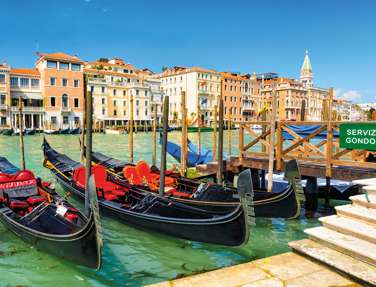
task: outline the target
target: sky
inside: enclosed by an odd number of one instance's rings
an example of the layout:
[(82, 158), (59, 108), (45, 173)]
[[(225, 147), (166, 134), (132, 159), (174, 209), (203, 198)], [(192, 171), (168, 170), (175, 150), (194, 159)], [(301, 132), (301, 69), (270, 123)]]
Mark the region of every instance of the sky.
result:
[(33, 67), (36, 59), (36, 52), (47, 53), (59, 51), (79, 56), (83, 60), (91, 61), (101, 57), (120, 57), (139, 68), (149, 68), (157, 73), (164, 66), (199, 66), (224, 71), (247, 73), (275, 72), (284, 77), (298, 78), (305, 53), (308, 49), (313, 69), (315, 85), (321, 87), (334, 87), (337, 97), (348, 99), (356, 103), (376, 101), (376, 1), (370, 0), (299, 0), (270, 0), (266, 1), (224, 0), (135, 0), (131, 1), (97, 0), (0, 0), (1, 21), (0, 48), (0, 61), (5, 61), (14, 67)]

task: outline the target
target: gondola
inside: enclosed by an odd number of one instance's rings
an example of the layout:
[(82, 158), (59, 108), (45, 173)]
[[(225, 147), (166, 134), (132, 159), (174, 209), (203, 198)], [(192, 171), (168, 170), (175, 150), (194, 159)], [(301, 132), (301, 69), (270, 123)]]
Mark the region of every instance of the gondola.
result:
[(48, 129), (50, 130), (43, 130), (44, 135), (45, 134), (54, 135), (61, 133), (60, 132), (59, 128), (58, 130)]
[[(235, 188), (219, 185), (212, 183), (203, 184), (198, 181), (179, 176), (179, 174), (168, 171), (170, 178), (174, 178), (174, 188), (164, 194), (165, 196), (172, 200), (210, 211), (228, 211), (240, 201)], [(273, 190), (273, 192), (268, 192), (260, 190), (255, 190), (254, 197), (254, 208), (256, 217), (275, 218), (297, 218), (300, 214), (301, 204), (305, 199), (304, 193), (301, 184), (301, 179), (297, 163), (294, 159), (286, 164), (285, 169), (285, 176), (289, 182), (280, 190)], [(124, 177), (124, 168), (128, 166), (135, 170), (138, 166), (116, 159), (112, 158), (98, 152), (92, 152), (92, 163), (104, 166), (109, 174), (111, 180), (124, 186), (146, 192), (153, 192), (148, 185), (144, 185), (144, 180), (139, 180), (138, 185), (135, 177), (132, 184)], [(150, 173), (153, 177), (154, 169), (157, 174), (159, 171), (152, 167), (150, 172), (144, 169), (144, 173)], [(130, 176), (137, 176), (134, 171)], [(145, 162), (140, 164), (145, 166)]]
[(74, 129), (70, 129), (68, 133), (71, 134), (80, 134), (81, 133), (81, 129), (79, 128), (72, 128)]
[[(135, 189), (125, 187), (108, 180), (105, 168), (99, 165), (92, 170), (97, 188), (99, 206), (102, 211), (113, 217), (136, 227), (162, 233), (184, 239), (228, 246), (239, 246), (247, 243), (249, 238), (249, 226), (254, 223), (253, 200), (253, 191), (251, 187), (251, 178), (249, 169), (240, 174), (238, 191), (240, 195), (240, 201), (227, 212), (211, 212), (183, 204), (157, 194), (141, 192)], [(58, 153), (44, 140), (43, 149), (45, 159), (44, 166), (51, 170), (55, 178), (65, 191), (77, 196), (81, 201), (84, 197), (84, 176), (85, 168), (65, 155)]]
[(12, 164), (5, 157), (0, 157), (0, 221), (9, 229), (27, 243), (34, 245), (36, 248), (78, 264), (97, 269), (101, 266), (101, 243), (99, 219), (97, 211), (95, 211), (95, 201), (93, 198), (90, 214), (88, 218), (85, 216), (58, 194), (55, 192), (50, 183), (44, 182), (39, 178), (35, 178), (34, 174), (28, 170), (20, 170)]
[(70, 128), (65, 128), (67, 129), (61, 129), (59, 130), (59, 134), (69, 134), (70, 130)]
[(2, 133), (2, 135), (10, 136), (13, 135), (13, 131), (14, 133), (13, 129), (4, 129)]

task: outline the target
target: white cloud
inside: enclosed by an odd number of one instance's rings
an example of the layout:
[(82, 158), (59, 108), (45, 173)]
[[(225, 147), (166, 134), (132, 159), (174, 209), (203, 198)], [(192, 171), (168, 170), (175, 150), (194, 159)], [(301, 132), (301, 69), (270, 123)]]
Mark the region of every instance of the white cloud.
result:
[(336, 96), (339, 98), (347, 100), (354, 102), (356, 102), (360, 101), (361, 97), (360, 91), (352, 90), (341, 92), (341, 90), (337, 90), (336, 92)]

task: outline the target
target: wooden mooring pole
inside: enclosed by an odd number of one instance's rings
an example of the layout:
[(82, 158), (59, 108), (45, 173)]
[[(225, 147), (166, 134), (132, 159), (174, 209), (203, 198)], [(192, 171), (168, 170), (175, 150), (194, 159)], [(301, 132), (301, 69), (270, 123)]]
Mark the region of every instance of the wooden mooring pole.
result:
[(231, 117), (230, 113), (228, 113), (227, 118), (227, 127), (228, 143), (228, 154), (230, 157), (231, 153)]
[(185, 91), (181, 91), (181, 114), (182, 118), (181, 123), (182, 127), (181, 144), (181, 153), (180, 172), (181, 176), (185, 176), (186, 168), (186, 164), (187, 158), (186, 160), (187, 154), (187, 133), (186, 135), (187, 130), (186, 126), (187, 124), (187, 120), (186, 99), (186, 95)]
[(20, 161), (21, 169), (24, 170), (25, 170), (26, 166), (25, 165), (25, 157), (24, 148), (23, 129), (23, 105), (22, 96), (20, 96), (19, 99), (19, 129), (20, 147)]
[(219, 104), (219, 125), (218, 144), (218, 160), (217, 179), (217, 183), (220, 184), (222, 183), (223, 171), (223, 124), (224, 120), (223, 113), (223, 99), (220, 99)]
[(275, 132), (276, 117), (277, 111), (277, 106), (276, 93), (275, 86), (273, 86), (272, 95), (272, 107), (270, 125), (270, 129), (271, 131), (269, 144), (270, 142), (269, 156), (268, 177), (268, 192), (272, 192), (273, 182), (274, 159), (274, 152)]
[(86, 98), (88, 97), (87, 88), (87, 80), (85, 76), (84, 78), (84, 90), (83, 105), (82, 122), (81, 127), (80, 144), (81, 142), (80, 151), (80, 163), (83, 164), (84, 162), (84, 153), (85, 141), (85, 137), (86, 113)]
[(199, 104), (197, 108), (198, 120), (198, 128), (197, 137), (198, 153), (198, 158), (200, 158), (201, 150), (201, 116), (200, 107)]
[[(91, 90), (88, 94), (86, 101), (86, 192), (88, 192), (89, 182), (89, 181), (91, 174), (91, 163), (92, 141), (92, 92)], [(87, 216), (89, 215), (90, 205), (90, 199), (88, 195), (89, 194), (86, 194), (85, 199), (85, 212)]]
[[(266, 188), (265, 171), (263, 168), (261, 171), (261, 188), (264, 189)], [(266, 120), (266, 112), (264, 109), (261, 114), (262, 121), (265, 122)], [(264, 124), (262, 124), (262, 133), (263, 135), (266, 131), (266, 125)], [(262, 152), (264, 153), (266, 152), (266, 148), (264, 144), (262, 144)]]
[(157, 116), (157, 106), (158, 105), (154, 104), (153, 117), (153, 123), (152, 140), (152, 165), (155, 166), (156, 166), (156, 134)]
[(129, 159), (132, 164), (133, 162), (133, 124), (134, 108), (133, 101), (134, 103), (133, 95), (131, 95), (130, 100), (130, 111), (129, 134)]
[(164, 99), (163, 108), (163, 122), (162, 143), (161, 159), (160, 172), (160, 179), (159, 194), (162, 195), (164, 194), (165, 180), (166, 161), (167, 145), (167, 138), (168, 134), (167, 131), (168, 127), (169, 107), (169, 97), (165, 95)]
[(216, 160), (217, 158), (216, 152), (217, 148), (217, 105), (214, 106), (213, 119), (213, 160)]

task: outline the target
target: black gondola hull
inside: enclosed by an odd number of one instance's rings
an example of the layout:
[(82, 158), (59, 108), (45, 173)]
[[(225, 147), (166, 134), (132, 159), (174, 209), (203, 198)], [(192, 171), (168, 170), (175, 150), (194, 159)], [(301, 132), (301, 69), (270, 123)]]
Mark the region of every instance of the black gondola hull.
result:
[(78, 232), (68, 235), (54, 235), (38, 232), (23, 225), (17, 222), (0, 212), (0, 221), (10, 230), (23, 240), (28, 243), (34, 246), (38, 249), (61, 258), (92, 268), (98, 269), (101, 264), (100, 248), (97, 243), (96, 232), (97, 234), (96, 226), (92, 215), (83, 229)]
[[(120, 220), (140, 229), (149, 230), (189, 240), (197, 241), (214, 244), (218, 244), (230, 246), (239, 246), (244, 244), (248, 241), (249, 231), (246, 226), (243, 208), (238, 204), (232, 208), (233, 212), (228, 216), (221, 217), (220, 220), (195, 221), (170, 219), (136, 213), (125, 209), (121, 209), (112, 205), (105, 201), (99, 200), (99, 206), (102, 212), (116, 219)], [(83, 192), (62, 177), (58, 174), (54, 173), (56, 179), (65, 191), (76, 195), (79, 199), (83, 200), (84, 196)]]

